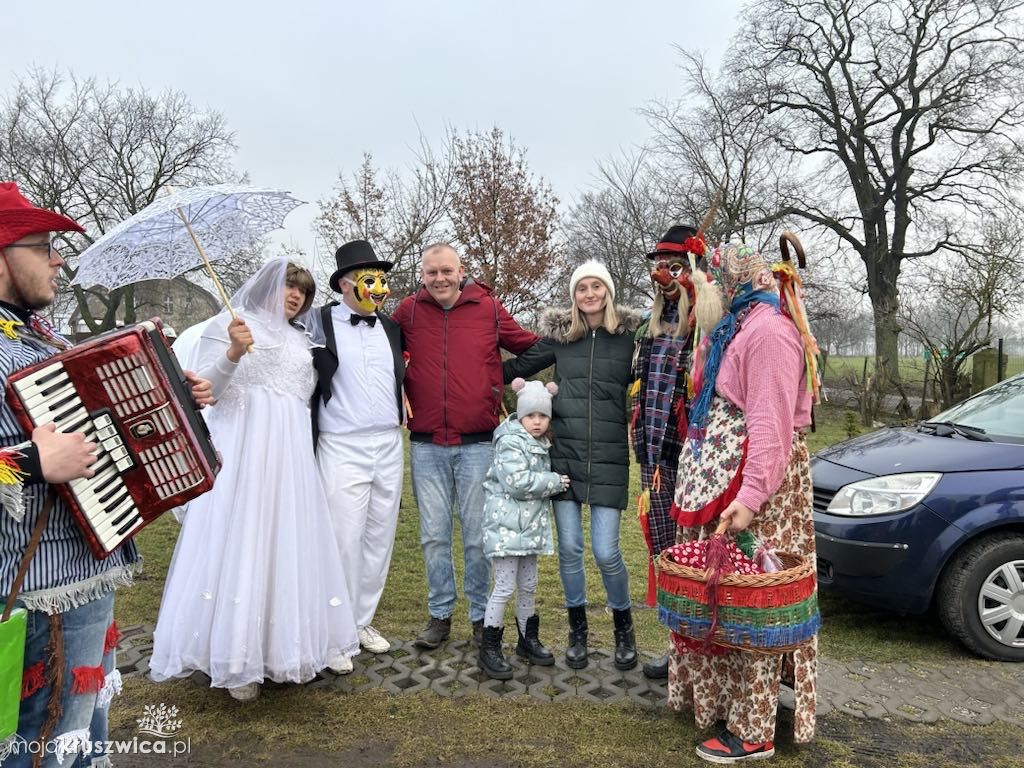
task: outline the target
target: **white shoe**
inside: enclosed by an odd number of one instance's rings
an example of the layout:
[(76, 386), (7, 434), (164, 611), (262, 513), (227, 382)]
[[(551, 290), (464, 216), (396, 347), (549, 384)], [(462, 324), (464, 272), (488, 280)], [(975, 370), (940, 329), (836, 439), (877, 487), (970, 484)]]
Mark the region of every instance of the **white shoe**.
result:
[(370, 625), (365, 626), (357, 629), (358, 640), (362, 648), (372, 653), (377, 654), (384, 653), (390, 650), (390, 643)]
[(238, 701), (251, 701), (257, 699), (260, 693), (260, 684), (254, 682), (242, 686), (229, 688), (228, 691), (232, 698)]
[(330, 654), (327, 661), (328, 669), (332, 672), (338, 675), (345, 675), (350, 674), (353, 670), (353, 664), (350, 658), (342, 655), (340, 653)]

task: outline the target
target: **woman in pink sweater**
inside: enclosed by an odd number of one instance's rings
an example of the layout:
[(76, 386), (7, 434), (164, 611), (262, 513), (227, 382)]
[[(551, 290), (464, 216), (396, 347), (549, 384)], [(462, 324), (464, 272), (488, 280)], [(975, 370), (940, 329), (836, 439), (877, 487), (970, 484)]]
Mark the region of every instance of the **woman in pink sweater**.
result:
[[(778, 286), (767, 260), (742, 243), (717, 248), (710, 260), (714, 283), (695, 273), (697, 321), (708, 335), (703, 355), (695, 363), (696, 398), (691, 405), (688, 442), (681, 455), (673, 514), (686, 541), (709, 535), (724, 518), (734, 533), (748, 528), (770, 547), (814, 558), (811, 472), (803, 431), (811, 422), (813, 367), (813, 336), (802, 337), (792, 319), (780, 308)], [(780, 681), (785, 678), (796, 692), (795, 742), (811, 741), (815, 723), (816, 636), (785, 656), (706, 648), (678, 637), (669, 667), (669, 707), (693, 712), (698, 726), (705, 727), (724, 719), (726, 730), (697, 747), (698, 755), (709, 761), (728, 763), (770, 757), (774, 752), (775, 719)]]

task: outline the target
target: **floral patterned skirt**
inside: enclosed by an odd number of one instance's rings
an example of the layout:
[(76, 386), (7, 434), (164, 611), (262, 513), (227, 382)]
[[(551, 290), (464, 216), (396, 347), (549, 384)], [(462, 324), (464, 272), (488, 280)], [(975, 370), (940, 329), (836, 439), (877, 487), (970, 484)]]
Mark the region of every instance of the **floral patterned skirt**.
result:
[[(725, 720), (730, 731), (746, 742), (757, 743), (774, 740), (780, 680), (793, 686), (795, 694), (794, 740), (798, 743), (810, 742), (814, 737), (817, 638), (813, 637), (793, 651), (783, 655), (767, 655), (738, 651), (709, 655), (694, 651), (682, 653), (674, 647), (670, 652), (668, 706), (678, 711), (693, 711), (697, 727), (708, 728), (718, 720)], [(778, 490), (755, 515), (750, 530), (773, 548), (800, 554), (813, 559), (815, 550), (809, 453), (802, 434), (796, 433), (785, 477)], [(704, 526), (679, 529), (679, 541), (685, 541), (711, 535), (718, 522), (717, 518)]]

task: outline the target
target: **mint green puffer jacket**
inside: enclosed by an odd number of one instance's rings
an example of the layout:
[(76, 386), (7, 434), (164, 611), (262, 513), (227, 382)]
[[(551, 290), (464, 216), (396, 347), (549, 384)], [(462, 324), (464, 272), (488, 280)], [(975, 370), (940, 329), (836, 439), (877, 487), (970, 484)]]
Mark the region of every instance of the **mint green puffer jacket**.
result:
[(485, 499), (483, 526), (483, 550), (486, 557), (520, 556), (534, 554), (552, 554), (553, 548), (548, 498), (562, 491), (561, 475), (550, 471), (549, 442), (546, 438), (536, 439), (529, 434), (513, 412), (494, 432), (494, 458), (484, 481)]

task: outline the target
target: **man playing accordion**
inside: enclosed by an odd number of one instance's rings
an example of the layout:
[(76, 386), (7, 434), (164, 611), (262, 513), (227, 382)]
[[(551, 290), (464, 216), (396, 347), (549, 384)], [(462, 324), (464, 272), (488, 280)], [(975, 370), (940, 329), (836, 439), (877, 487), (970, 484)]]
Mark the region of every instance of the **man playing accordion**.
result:
[[(96, 446), (80, 432), (57, 433), (53, 424), (39, 426), (26, 436), (5, 399), (0, 404), (0, 601), (9, 602), (17, 573), (25, 571), (14, 604), (27, 610), (27, 628), (18, 732), (8, 741), (39, 742), (37, 749), (15, 751), (4, 764), (17, 768), (30, 765), (109, 766), (107, 757), (85, 749), (86, 744), (106, 740), (108, 703), (121, 684), (113, 659), (119, 633), (113, 621), (113, 589), (130, 583), (141, 562), (134, 542), (129, 541), (102, 560), (95, 558), (62, 499), (52, 492), (52, 485), (92, 476)], [(33, 206), (11, 181), (0, 183), (0, 389), (14, 372), (48, 358), (70, 346), (38, 312), (53, 303), (57, 289), (56, 278), (64, 262), (51, 238), (53, 232), (84, 232), (81, 226), (60, 214)], [(200, 404), (211, 403), (209, 383), (188, 374), (193, 396)], [(40, 519), (36, 552), (26, 562), (25, 554)], [(82, 760), (74, 763), (77, 752), (83, 751)], [(0, 761), (6, 745), (0, 742)]]

